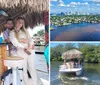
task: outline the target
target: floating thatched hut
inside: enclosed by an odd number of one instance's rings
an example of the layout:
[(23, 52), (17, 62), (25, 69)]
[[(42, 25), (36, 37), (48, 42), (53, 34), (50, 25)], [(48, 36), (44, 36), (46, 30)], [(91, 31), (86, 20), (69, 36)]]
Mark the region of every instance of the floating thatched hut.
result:
[[(83, 70), (83, 65), (81, 61), (80, 62), (80, 58), (82, 58), (83, 53), (79, 51), (76, 49), (71, 49), (73, 50), (69, 50), (65, 52), (62, 54), (62, 58), (64, 59), (64, 63), (65, 64), (61, 65), (60, 66), (59, 72), (61, 73), (65, 73), (70, 74), (71, 73), (72, 74), (73, 73), (77, 75), (78, 76), (82, 74)], [(78, 59), (77, 63), (76, 61), (72, 61), (71, 59), (76, 59), (74, 58)], [(67, 61), (67, 64), (66, 61), (68, 59), (71, 61)]]
[(75, 49), (71, 49), (73, 50), (69, 50), (63, 53), (62, 55), (62, 59), (66, 59), (64, 60), (68, 59), (79, 58), (81, 58), (83, 53)]

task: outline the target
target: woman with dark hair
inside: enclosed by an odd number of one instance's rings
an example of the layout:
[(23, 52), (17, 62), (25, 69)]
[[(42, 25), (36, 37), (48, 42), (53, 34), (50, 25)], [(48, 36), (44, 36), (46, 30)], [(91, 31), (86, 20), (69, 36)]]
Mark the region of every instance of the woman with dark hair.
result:
[[(10, 33), (10, 40), (15, 47), (17, 48), (16, 55), (24, 58), (25, 63), (23, 67), (23, 73), (24, 85), (42, 85), (42, 83), (40, 79), (37, 74), (36, 69), (35, 62), (34, 64), (35, 60), (35, 56), (34, 45), (32, 40), (31, 37), (30, 37), (28, 32), (25, 28), (25, 22), (24, 18), (20, 17), (18, 17), (16, 21), (15, 27), (14, 30), (13, 29)], [(32, 84), (29, 84), (29, 80), (28, 82), (29, 79), (27, 73), (27, 68), (29, 72), (32, 80)]]

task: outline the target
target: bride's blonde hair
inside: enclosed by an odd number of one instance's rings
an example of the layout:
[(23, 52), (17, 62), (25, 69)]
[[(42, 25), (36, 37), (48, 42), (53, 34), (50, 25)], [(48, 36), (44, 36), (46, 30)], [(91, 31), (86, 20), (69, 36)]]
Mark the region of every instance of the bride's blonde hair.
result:
[[(20, 29), (21, 31), (25, 33), (27, 39), (28, 41), (28, 36), (25, 26), (25, 19), (21, 17), (19, 17), (16, 19), (16, 23), (18, 20), (23, 20), (23, 25)], [(19, 38), (19, 31), (18, 33), (15, 29), (15, 35), (18, 41), (20, 41)]]

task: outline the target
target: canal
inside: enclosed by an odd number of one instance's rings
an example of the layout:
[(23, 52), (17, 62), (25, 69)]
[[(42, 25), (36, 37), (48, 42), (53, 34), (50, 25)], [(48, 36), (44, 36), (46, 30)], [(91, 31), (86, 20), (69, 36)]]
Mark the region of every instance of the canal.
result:
[(51, 31), (50, 32), (50, 36), (51, 34), (50, 39), (52, 41), (99, 41), (100, 39), (100, 37), (97, 36), (100, 36), (100, 23), (92, 24), (94, 23), (80, 22), (82, 23), (68, 25), (66, 26), (52, 26), (54, 25), (50, 26), (55, 29)]

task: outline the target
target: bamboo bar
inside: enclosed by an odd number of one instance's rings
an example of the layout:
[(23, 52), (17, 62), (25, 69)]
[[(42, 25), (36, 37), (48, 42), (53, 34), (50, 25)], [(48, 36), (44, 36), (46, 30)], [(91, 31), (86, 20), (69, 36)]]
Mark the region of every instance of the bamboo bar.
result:
[[(0, 79), (2, 74), (4, 74), (2, 73), (8, 69), (6, 68), (8, 67), (4, 66), (4, 60), (7, 56), (7, 47), (6, 46), (8, 45), (4, 45), (0, 44)], [(1, 78), (0, 80), (0, 85), (1, 85)]]
[(2, 64), (3, 72), (7, 70), (7, 68), (8, 67), (4, 66), (4, 60), (7, 56), (7, 50), (6, 45), (2, 45), (4, 46), (1, 46), (2, 58)]

